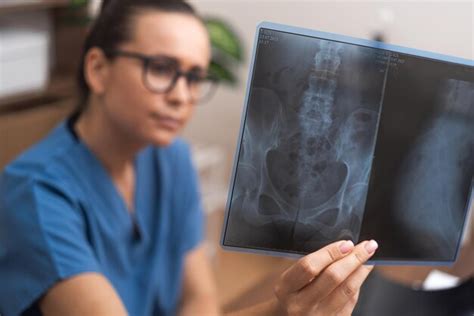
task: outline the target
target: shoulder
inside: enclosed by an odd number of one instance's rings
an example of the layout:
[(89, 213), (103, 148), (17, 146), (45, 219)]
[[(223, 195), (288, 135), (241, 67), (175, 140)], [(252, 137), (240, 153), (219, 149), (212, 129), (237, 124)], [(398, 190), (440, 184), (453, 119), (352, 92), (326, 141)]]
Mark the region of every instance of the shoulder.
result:
[(156, 164), (158, 167), (158, 172), (161, 178), (162, 183), (166, 186), (165, 190), (173, 191), (181, 200), (183, 196), (190, 195), (194, 195), (198, 190), (198, 178), (196, 169), (192, 157), (192, 151), (190, 146), (183, 138), (178, 138), (173, 143), (166, 147), (156, 147), (152, 149), (155, 154)]
[(8, 197), (15, 193), (17, 195), (23, 191), (27, 191), (39, 183), (43, 183), (60, 188), (63, 192), (66, 188), (67, 177), (67, 165), (73, 163), (69, 161), (74, 157), (77, 144), (67, 130), (64, 123), (61, 123), (45, 138), (25, 151), (13, 161), (6, 166), (0, 175), (0, 195), (4, 197)]
[(179, 163), (185, 160), (189, 160), (191, 156), (191, 152), (189, 144), (182, 138), (178, 138), (169, 145), (165, 147), (154, 147), (162, 155), (171, 161), (174, 161)]
[(182, 138), (177, 138), (173, 143), (168, 146), (164, 147), (154, 147), (153, 150), (160, 166), (162, 171), (165, 169), (174, 177), (191, 172), (194, 168), (192, 160), (192, 156), (191, 149), (188, 143)]

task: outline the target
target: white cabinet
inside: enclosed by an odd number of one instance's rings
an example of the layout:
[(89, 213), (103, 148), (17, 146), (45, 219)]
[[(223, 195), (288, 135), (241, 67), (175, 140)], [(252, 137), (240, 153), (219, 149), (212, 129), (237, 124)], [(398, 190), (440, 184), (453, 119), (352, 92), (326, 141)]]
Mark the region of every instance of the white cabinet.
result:
[(49, 79), (51, 54), (51, 33), (52, 25), (49, 11), (43, 10), (41, 11), (15, 12), (5, 15), (0, 15), (0, 97), (12, 95), (27, 92), (38, 91), (46, 88)]

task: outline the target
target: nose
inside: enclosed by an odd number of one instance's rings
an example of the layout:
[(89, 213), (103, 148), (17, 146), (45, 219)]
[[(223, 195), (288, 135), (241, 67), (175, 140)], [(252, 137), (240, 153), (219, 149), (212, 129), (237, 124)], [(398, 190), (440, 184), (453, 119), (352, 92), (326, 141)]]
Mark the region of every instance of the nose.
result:
[(172, 89), (167, 93), (167, 97), (168, 101), (171, 105), (177, 106), (185, 104), (190, 102), (190, 94), (189, 89), (186, 78), (183, 76), (179, 76), (176, 82), (176, 83)]

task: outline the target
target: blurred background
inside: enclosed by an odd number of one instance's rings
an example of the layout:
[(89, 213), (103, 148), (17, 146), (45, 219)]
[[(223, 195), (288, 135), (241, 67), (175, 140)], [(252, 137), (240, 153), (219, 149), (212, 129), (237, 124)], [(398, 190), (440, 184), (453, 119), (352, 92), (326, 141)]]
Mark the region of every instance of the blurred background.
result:
[[(339, 1), (193, 0), (192, 4), (209, 22), (208, 26), (216, 41), (214, 49), (225, 54), (220, 73), (223, 81), (211, 100), (199, 106), (192, 121), (184, 132), (184, 137), (192, 144), (195, 162), (200, 174), (205, 207), (208, 214), (208, 235), (209, 253), (212, 258), (221, 301), (227, 310), (261, 299), (270, 291), (272, 280), (292, 262), (286, 259), (222, 252), (218, 245), (233, 157), (237, 140), (256, 25), (262, 21), (282, 23), (367, 39), (377, 39), (393, 44), (470, 59), (474, 58), (474, 1)], [(26, 148), (46, 135), (48, 131), (73, 110), (76, 96), (74, 79), (83, 41), (88, 27), (99, 7), (101, 0), (0, 0), (0, 169)]]

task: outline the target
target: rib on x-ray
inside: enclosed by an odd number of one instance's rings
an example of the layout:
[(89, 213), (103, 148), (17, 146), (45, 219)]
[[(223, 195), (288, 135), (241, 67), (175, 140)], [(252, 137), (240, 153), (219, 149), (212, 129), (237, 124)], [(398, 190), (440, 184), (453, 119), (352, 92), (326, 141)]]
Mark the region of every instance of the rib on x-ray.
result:
[(376, 238), (383, 247), (379, 259), (449, 260), (453, 257), (464, 219), (474, 171), (474, 138), (473, 71), (465, 72), (455, 69), (458, 65), (442, 64), (371, 47), (367, 47), (266, 29), (262, 29), (259, 37), (245, 117), (223, 241), (225, 246), (304, 254), (340, 239)]

